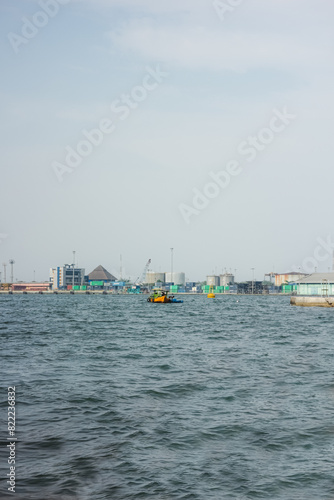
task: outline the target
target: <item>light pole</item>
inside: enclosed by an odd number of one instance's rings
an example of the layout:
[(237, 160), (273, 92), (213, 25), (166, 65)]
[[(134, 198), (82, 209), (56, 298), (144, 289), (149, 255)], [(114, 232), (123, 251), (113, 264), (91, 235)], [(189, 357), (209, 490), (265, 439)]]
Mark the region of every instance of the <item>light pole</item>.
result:
[(15, 262), (13, 259), (10, 259), (9, 262), (11, 266), (11, 283), (14, 283), (14, 277), (13, 266)]
[(175, 249), (171, 248), (170, 247), (171, 253), (171, 285), (173, 282), (173, 250)]
[(75, 279), (75, 255), (76, 251), (73, 251), (73, 269), (72, 284), (72, 288), (73, 290)]
[(299, 270), (298, 283), (298, 293), (300, 296), (300, 280), (302, 279), (301, 276), (301, 268), (299, 265), (298, 270)]
[(254, 294), (254, 269), (256, 268), (251, 268), (252, 270), (252, 294)]

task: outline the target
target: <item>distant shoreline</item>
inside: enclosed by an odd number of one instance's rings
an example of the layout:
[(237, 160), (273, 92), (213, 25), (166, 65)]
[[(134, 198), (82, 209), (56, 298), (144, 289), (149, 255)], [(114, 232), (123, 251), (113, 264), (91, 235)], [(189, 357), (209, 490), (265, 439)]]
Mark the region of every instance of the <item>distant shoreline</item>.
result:
[[(148, 293), (119, 293), (111, 291), (96, 290), (94, 291), (88, 290), (90, 291), (78, 290), (72, 291), (68, 290), (54, 291), (14, 291), (0, 290), (0, 295), (104, 295), (123, 296), (134, 297), (141, 296), (148, 296)], [(265, 294), (254, 294), (232, 293), (216, 293), (216, 298), (222, 296), (259, 296), (263, 297), (278, 296), (283, 296), (290, 297), (293, 295), (285, 293)], [(170, 295), (191, 296), (206, 296), (207, 293), (178, 292), (175, 292)]]

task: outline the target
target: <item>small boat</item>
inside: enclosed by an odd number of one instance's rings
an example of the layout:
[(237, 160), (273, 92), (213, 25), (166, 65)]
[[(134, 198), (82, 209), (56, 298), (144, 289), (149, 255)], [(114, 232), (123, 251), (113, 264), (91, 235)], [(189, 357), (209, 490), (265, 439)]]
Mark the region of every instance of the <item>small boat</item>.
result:
[(147, 300), (148, 302), (157, 303), (183, 303), (183, 301), (181, 300), (176, 299), (172, 296), (168, 297), (168, 292), (161, 289), (153, 289), (153, 290), (150, 296)]
[(208, 292), (207, 298), (215, 298), (214, 287), (211, 285), (209, 289), (209, 294)]

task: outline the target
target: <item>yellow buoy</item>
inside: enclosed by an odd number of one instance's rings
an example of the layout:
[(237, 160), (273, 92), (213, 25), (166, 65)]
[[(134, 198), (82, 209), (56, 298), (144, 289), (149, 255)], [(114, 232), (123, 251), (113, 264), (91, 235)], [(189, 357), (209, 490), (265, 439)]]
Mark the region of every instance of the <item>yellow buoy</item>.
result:
[(215, 298), (214, 289), (214, 288), (211, 284), (208, 295), (207, 294), (207, 298)]

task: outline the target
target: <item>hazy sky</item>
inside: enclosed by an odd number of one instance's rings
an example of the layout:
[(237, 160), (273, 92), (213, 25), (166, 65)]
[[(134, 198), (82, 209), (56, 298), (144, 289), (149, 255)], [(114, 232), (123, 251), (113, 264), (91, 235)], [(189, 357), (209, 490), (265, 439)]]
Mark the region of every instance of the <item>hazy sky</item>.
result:
[(189, 280), (205, 279), (205, 275), (227, 268), (237, 269), (237, 279), (251, 279), (253, 266), (258, 280), (269, 271), (285, 272), (312, 259), (319, 261), (318, 271), (331, 267), (330, 248), (318, 253), (319, 240), (334, 241), (333, 223), (333, 37), (333, 0), (167, 0), (39, 0), (2, 0), (0, 4), (1, 46), (1, 166), (0, 264), (15, 258), (15, 279), (32, 281), (34, 269), (38, 280), (48, 279), (50, 267), (72, 262), (72, 250), (76, 251), (79, 265), (88, 272), (100, 264), (119, 276), (119, 257), (122, 253), (125, 276), (137, 277), (150, 257), (153, 271), (170, 270), (170, 248), (174, 247), (174, 271), (184, 271)]

